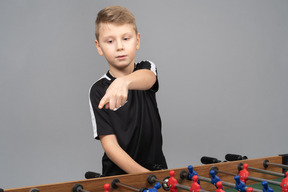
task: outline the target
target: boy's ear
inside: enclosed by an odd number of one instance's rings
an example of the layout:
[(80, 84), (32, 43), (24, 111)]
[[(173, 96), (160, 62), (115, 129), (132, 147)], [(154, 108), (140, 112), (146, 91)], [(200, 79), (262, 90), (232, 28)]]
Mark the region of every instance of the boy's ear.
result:
[(103, 52), (100, 46), (98, 41), (96, 39), (95, 41), (95, 45), (97, 49), (100, 56), (103, 56)]
[(137, 40), (136, 49), (137, 51), (140, 47), (140, 33), (137, 34)]

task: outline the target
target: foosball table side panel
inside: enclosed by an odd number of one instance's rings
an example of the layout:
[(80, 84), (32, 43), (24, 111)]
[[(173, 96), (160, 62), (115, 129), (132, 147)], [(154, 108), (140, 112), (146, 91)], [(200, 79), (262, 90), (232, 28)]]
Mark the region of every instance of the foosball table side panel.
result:
[[(111, 184), (114, 179), (116, 178), (120, 180), (120, 182), (137, 188), (145, 187), (146, 188), (152, 188), (153, 186), (148, 183), (147, 180), (148, 176), (151, 174), (155, 175), (158, 179), (162, 180), (169, 175), (169, 171), (173, 169), (169, 169), (167, 170), (154, 171), (145, 173), (131, 174), (121, 175), (108, 177), (104, 177), (92, 179), (82, 180), (67, 182), (26, 187), (10, 189), (5, 189), (4, 192), (29, 192), (33, 188), (37, 188), (41, 192), (72, 192), (72, 189), (75, 184), (81, 184), (86, 191), (93, 192), (104, 192), (104, 184), (109, 183)], [(217, 169), (236, 174), (238, 174), (238, 168), (239, 163), (247, 163), (249, 167), (253, 167), (261, 169), (265, 169), (263, 166), (263, 161), (267, 159), (271, 162), (282, 164), (282, 156), (275, 156), (273, 157), (269, 157), (263, 158), (242, 160), (240, 161), (226, 162), (214, 164), (196, 166), (192, 165), (194, 169), (200, 176), (210, 178), (209, 171), (212, 166), (217, 166)], [(180, 172), (187, 169), (188, 164), (186, 167), (174, 169), (175, 173), (175, 178), (178, 180), (179, 184), (190, 186), (192, 181), (188, 180), (180, 180)], [(249, 176), (265, 178), (266, 179), (273, 179), (277, 178), (276, 176), (266, 175), (266, 174), (249, 171)], [(221, 180), (232, 183), (235, 183), (233, 176), (220, 173), (218, 175)], [(215, 191), (215, 187), (210, 183), (201, 181), (201, 187), (206, 190), (211, 191)], [(281, 173), (283, 169), (274, 166), (270, 166), (266, 169), (272, 171)], [(110, 192), (123, 192), (128, 190), (123, 188), (113, 189), (112, 186)], [(247, 184), (256, 183), (249, 180)], [(162, 188), (157, 191), (164, 191)], [(179, 189), (179, 191), (185, 191), (180, 189)]]

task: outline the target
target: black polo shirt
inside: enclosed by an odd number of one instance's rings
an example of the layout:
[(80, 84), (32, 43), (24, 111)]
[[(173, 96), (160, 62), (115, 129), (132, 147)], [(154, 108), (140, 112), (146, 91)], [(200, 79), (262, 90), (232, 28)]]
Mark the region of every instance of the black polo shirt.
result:
[[(152, 88), (146, 91), (136, 90), (128, 90), (128, 98), (125, 105), (116, 110), (104, 109), (98, 109), (98, 105), (109, 86), (115, 79), (115, 78), (108, 72), (93, 85), (90, 90), (90, 109), (95, 139), (99, 139), (99, 135), (104, 135), (115, 134), (119, 144), (133, 159), (141, 165), (150, 170), (164, 169), (168, 168), (162, 150), (161, 120), (158, 109), (155, 94), (158, 90), (158, 77)], [(125, 172), (112, 162), (105, 153), (102, 159), (102, 171), (104, 176), (124, 174)], [(154, 63), (147, 61), (143, 61), (134, 65), (135, 67), (134, 71), (142, 69), (148, 69), (153, 71), (157, 76), (157, 71)]]

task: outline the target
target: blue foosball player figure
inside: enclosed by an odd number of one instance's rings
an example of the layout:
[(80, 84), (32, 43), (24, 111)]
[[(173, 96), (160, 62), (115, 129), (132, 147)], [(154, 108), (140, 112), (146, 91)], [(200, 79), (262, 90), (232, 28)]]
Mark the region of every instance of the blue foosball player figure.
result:
[(211, 179), (211, 183), (216, 186), (217, 189), (216, 183), (219, 181), (221, 181), (221, 180), (216, 174), (214, 170), (210, 170), (209, 175), (210, 173)]
[(235, 189), (236, 189), (241, 192), (246, 192), (246, 186), (244, 182), (240, 180), (240, 178), (237, 174), (234, 178), (235, 182)]
[[(197, 172), (195, 171), (194, 170), (192, 165), (189, 165), (188, 168), (188, 179), (191, 180), (192, 180), (193, 176), (195, 175), (199, 176)], [(200, 180), (198, 180), (198, 184), (200, 185)]]
[(267, 181), (263, 181), (262, 184), (263, 188), (263, 192), (273, 192), (273, 189), (268, 186), (268, 182)]
[(154, 186), (154, 188), (151, 188), (144, 191), (145, 192), (157, 192), (158, 189), (161, 188), (161, 185), (158, 181)]

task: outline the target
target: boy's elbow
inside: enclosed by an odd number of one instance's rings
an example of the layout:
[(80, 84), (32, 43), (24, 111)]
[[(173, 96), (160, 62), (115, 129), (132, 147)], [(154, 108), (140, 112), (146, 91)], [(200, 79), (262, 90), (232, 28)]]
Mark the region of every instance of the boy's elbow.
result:
[(148, 86), (145, 87), (146, 89), (147, 90), (151, 88), (152, 88), (155, 83), (157, 79), (155, 74), (151, 70), (147, 70), (147, 76), (148, 76), (146, 84)]
[(102, 135), (100, 136), (99, 136), (102, 146), (105, 152), (108, 152), (116, 146), (118, 145), (118, 142), (115, 135)]

